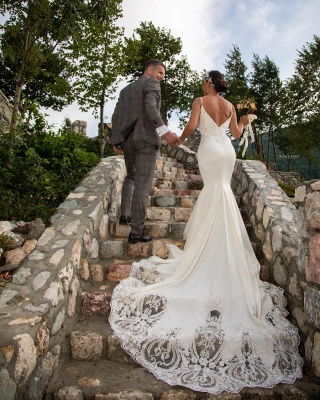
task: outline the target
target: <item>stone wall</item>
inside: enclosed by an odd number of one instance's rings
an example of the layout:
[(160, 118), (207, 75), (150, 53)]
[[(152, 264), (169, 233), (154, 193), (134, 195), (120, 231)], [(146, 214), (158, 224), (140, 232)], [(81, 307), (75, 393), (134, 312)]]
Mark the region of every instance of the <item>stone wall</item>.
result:
[(305, 266), (306, 258), (306, 250), (299, 226), (299, 216), (298, 211), (284, 192), (268, 172), (264, 164), (258, 161), (249, 161), (237, 160), (232, 181), (232, 186), (236, 199), (245, 219), (249, 224), (249, 232), (251, 240), (254, 244), (257, 256), (262, 266), (261, 273), (262, 279), (272, 282), (284, 289), (288, 303), (289, 317), (299, 329), (303, 344), (307, 338), (310, 329), (304, 308), (304, 293), (306, 286)]
[(12, 113), (13, 107), (2, 91), (0, 89), (0, 132), (8, 130), (10, 124)]
[(308, 364), (312, 366), (312, 370), (315, 376), (320, 377), (320, 180), (315, 180), (303, 183), (295, 190), (295, 197), (293, 201), (298, 211), (298, 229), (302, 238), (305, 250), (307, 255), (303, 266), (306, 273), (306, 286), (304, 298), (304, 305), (310, 328), (306, 344), (306, 359)]
[(52, 218), (52, 225), (46, 229), (31, 252), (13, 276), (13, 282), (7, 285), (0, 295), (0, 399), (12, 400), (20, 398), (41, 399), (54, 371), (69, 353), (65, 337), (70, 335), (80, 313), (80, 283), (90, 278), (98, 266), (99, 242), (108, 236), (109, 223), (117, 217), (122, 185), (125, 174), (124, 159), (117, 157), (110, 157), (101, 161), (59, 207), (57, 212)]

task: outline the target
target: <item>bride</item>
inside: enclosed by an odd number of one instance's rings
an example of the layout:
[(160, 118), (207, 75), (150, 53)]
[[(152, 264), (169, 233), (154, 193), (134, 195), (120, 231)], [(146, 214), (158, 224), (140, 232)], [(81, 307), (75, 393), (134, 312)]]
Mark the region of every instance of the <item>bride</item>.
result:
[(199, 391), (217, 394), (223, 391), (238, 392), (244, 387), (258, 387), (269, 388), (281, 382), (291, 383), (302, 376), (301, 370), (303, 361), (298, 352), (299, 338), (297, 328), (286, 319), (285, 300), (282, 289), (259, 279), (260, 266), (254, 253), (230, 186), (230, 182), (235, 162), (235, 152), (226, 132), (229, 127), (234, 138), (239, 138), (249, 117), (242, 117), (238, 125), (234, 106), (218, 94), (227, 90), (227, 85), (219, 71), (211, 71), (204, 79), (202, 88), (206, 96), (194, 100), (190, 119), (179, 139), (179, 145), (199, 127), (201, 134), (201, 141), (198, 152), (199, 167), (204, 185), (185, 230), (186, 243), (183, 251), (172, 245), (168, 245), (170, 254), (168, 259), (162, 259), (155, 256), (133, 263), (130, 277), (122, 281), (114, 291), (111, 304), (110, 325), (120, 339), (122, 347), (140, 364), (152, 372), (155, 376), (171, 385), (180, 385)]

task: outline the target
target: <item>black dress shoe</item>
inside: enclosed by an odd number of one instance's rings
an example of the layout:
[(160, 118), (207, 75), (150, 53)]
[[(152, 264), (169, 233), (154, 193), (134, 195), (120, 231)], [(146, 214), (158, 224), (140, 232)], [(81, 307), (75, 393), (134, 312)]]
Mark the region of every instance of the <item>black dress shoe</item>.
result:
[(152, 239), (153, 238), (149, 235), (145, 235), (143, 234), (139, 235), (131, 233), (130, 234), (128, 239), (128, 243), (135, 244), (133, 243), (144, 242), (150, 242)]
[(131, 218), (132, 217), (128, 216), (129, 217), (121, 215), (119, 220), (119, 224), (123, 225), (127, 225), (131, 223)]

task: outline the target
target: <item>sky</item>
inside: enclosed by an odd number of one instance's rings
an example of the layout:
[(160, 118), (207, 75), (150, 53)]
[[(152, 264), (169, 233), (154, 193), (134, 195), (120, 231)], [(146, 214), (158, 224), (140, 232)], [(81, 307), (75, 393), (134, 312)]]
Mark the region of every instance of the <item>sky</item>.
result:
[[(223, 74), (225, 61), (234, 45), (238, 46), (244, 62), (250, 71), (253, 54), (257, 54), (262, 59), (267, 55), (280, 70), (280, 78), (284, 81), (294, 73), (294, 64), (299, 52), (306, 44), (312, 42), (314, 35), (320, 36), (320, 0), (178, 0), (124, 0), (122, 4), (123, 16), (119, 21), (119, 25), (125, 27), (125, 36), (130, 37), (141, 22), (152, 22), (155, 26), (169, 30), (174, 37), (180, 37), (182, 41), (182, 54), (186, 55), (192, 68), (200, 72), (204, 70), (219, 69)], [(71, 121), (82, 120), (87, 122), (87, 136), (92, 137), (97, 136), (98, 120), (94, 118), (90, 112), (86, 113), (81, 112), (77, 105), (73, 104), (58, 112), (45, 110), (48, 115), (47, 120), (57, 128), (61, 126), (65, 117), (69, 117)], [(110, 122), (116, 100), (107, 102), (105, 110), (105, 122)], [(177, 119), (173, 118), (169, 123), (170, 129), (181, 135)], [(126, 84), (122, 83), (119, 90)]]

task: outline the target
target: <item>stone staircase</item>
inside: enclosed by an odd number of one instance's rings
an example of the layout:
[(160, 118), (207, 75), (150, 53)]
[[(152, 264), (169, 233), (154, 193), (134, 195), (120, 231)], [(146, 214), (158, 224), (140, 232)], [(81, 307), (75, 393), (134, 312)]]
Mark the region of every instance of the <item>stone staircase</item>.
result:
[(155, 255), (166, 258), (167, 254), (166, 243), (172, 243), (182, 248), (184, 247), (183, 233), (185, 226), (202, 187), (202, 180), (197, 170), (186, 170), (172, 159), (158, 156), (152, 192), (148, 199), (146, 214), (145, 230), (155, 238), (149, 243), (127, 244), (130, 227), (110, 222), (108, 241), (101, 247), (99, 263), (90, 266), (91, 276), (87, 263), (81, 264), (82, 289), (79, 320), (69, 337), (64, 338), (66, 350), (70, 354), (70, 358), (56, 374), (48, 385), (46, 399), (65, 400), (94, 400), (169, 400), (220, 399), (230, 400), (239, 399), (250, 399), (303, 400), (320, 398), (320, 387), (306, 377), (292, 385), (281, 384), (272, 389), (243, 389), (241, 393), (212, 395), (193, 391), (179, 387), (172, 387), (158, 380), (145, 369), (135, 363), (128, 354), (122, 350), (118, 339), (113, 333), (108, 322), (112, 292), (117, 283), (128, 276), (133, 261)]

